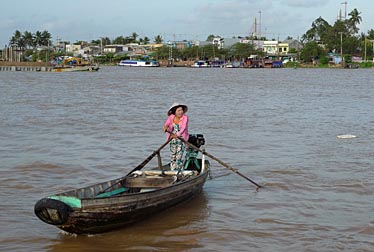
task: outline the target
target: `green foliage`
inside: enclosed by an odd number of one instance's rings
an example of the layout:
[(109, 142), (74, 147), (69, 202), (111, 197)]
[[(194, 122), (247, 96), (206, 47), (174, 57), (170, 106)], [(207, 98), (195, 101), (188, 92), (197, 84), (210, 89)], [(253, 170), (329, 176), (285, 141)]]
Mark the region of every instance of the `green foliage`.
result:
[(129, 56), (125, 54), (118, 54), (120, 55), (116, 55), (113, 57), (113, 61), (116, 62), (121, 62), (119, 61), (123, 60), (129, 59)]
[(163, 37), (162, 39), (161, 35), (157, 35), (154, 39), (155, 43), (157, 44), (161, 44), (163, 41)]
[(374, 66), (374, 62), (362, 62), (361, 64), (360, 62), (360, 67), (363, 68), (373, 68)]
[(229, 49), (228, 56), (230, 58), (237, 60), (245, 59), (246, 58), (254, 51), (253, 46), (254, 45), (241, 43), (236, 43)]
[(47, 31), (46, 30), (42, 32), (38, 31), (37, 30), (34, 34), (28, 31), (26, 31), (22, 34), (19, 30), (16, 30), (12, 37), (11, 37), (9, 41), (9, 45), (14, 45), (20, 48), (34, 48), (37, 46), (45, 46), (52, 45), (51, 38), (52, 38), (51, 34)]
[[(361, 42), (361, 38), (357, 34), (359, 30), (358, 26), (362, 19), (357, 9), (353, 9), (349, 14), (350, 18), (349, 19), (341, 20), (338, 19), (332, 26), (325, 20), (321, 17), (317, 18), (312, 24), (312, 26), (302, 37), (302, 41), (307, 44), (309, 42), (316, 42), (328, 51), (333, 51), (340, 52), (342, 47), (344, 53), (355, 54), (362, 52)], [(370, 35), (374, 36), (374, 32)]]
[(103, 55), (95, 57), (95, 61), (99, 63), (99, 64), (103, 64), (109, 62), (109, 60), (106, 55)]
[(306, 63), (310, 62), (314, 59), (322, 57), (321, 56), (326, 54), (318, 44), (317, 42), (313, 41), (306, 43), (301, 51), (300, 56), (301, 60), (305, 62)]
[(159, 47), (156, 49), (155, 56), (158, 60), (162, 60), (170, 58), (169, 57), (169, 46), (161, 46), (163, 47)]
[(290, 61), (286, 63), (285, 62), (284, 67), (291, 68), (296, 68), (300, 67), (300, 63), (295, 61), (293, 62)]
[(322, 56), (319, 61), (321, 63), (319, 64), (326, 65), (327, 65), (329, 61), (329, 59), (327, 57), (323, 56)]
[(181, 58), (184, 60), (194, 60), (200, 58), (198, 57), (200, 48), (197, 46), (192, 46), (187, 48), (186, 48), (182, 50), (181, 54)]
[(207, 41), (213, 41), (213, 40), (216, 36), (212, 34), (208, 36), (206, 40)]
[(101, 40), (99, 39), (95, 40), (91, 40), (91, 44), (98, 45), (102, 44), (101, 43)]
[(349, 54), (345, 54), (343, 55), (345, 63), (352, 63), (352, 56)]

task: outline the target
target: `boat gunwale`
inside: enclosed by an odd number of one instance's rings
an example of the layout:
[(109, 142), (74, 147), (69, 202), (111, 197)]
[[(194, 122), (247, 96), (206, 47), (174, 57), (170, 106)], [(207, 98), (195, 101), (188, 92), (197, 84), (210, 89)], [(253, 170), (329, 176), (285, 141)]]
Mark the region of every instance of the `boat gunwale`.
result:
[[(82, 208), (77, 208), (78, 211), (87, 209), (96, 208), (100, 206), (111, 205), (112, 207), (117, 204), (122, 206), (124, 203), (129, 204), (133, 202), (143, 201), (153, 197), (152, 195), (159, 195), (163, 197), (166, 195), (175, 193), (181, 190), (191, 186), (191, 184), (204, 184), (208, 176), (209, 170), (208, 168), (206, 171), (184, 181), (179, 181), (166, 187), (158, 188), (152, 191), (135, 192), (130, 194), (122, 193), (124, 194), (115, 195), (110, 197), (100, 198), (85, 198), (81, 199)], [(176, 188), (174, 187), (178, 187), (178, 190), (171, 190)], [(168, 201), (167, 197), (164, 201)], [(168, 190), (170, 192), (164, 192)], [(112, 202), (116, 200), (118, 202)]]

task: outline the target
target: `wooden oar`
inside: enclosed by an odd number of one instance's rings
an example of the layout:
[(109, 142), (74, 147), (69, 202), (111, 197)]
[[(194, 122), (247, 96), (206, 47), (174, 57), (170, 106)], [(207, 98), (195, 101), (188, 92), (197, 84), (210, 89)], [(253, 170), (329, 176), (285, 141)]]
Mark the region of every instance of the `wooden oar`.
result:
[(144, 168), (145, 165), (152, 160), (152, 158), (156, 155), (161, 155), (159, 154), (161, 150), (162, 149), (172, 140), (171, 136), (169, 139), (156, 150), (140, 164), (137, 166), (131, 171), (125, 176), (127, 176), (133, 172), (141, 169)]
[(252, 180), (246, 176), (239, 172), (239, 170), (232, 167), (221, 160), (206, 152), (204, 151), (206, 150), (202, 150), (194, 145), (190, 143), (181, 137), (176, 137), (181, 140), (182, 140), (185, 144), (198, 151), (216, 161), (222, 165), (223, 166), (234, 172), (240, 176), (244, 178), (252, 183), (257, 186), (257, 190), (262, 187), (263, 187)]
[(137, 166), (132, 170), (124, 177), (119, 181), (107, 188), (99, 192), (97, 195), (99, 195), (106, 192), (111, 189), (116, 185), (120, 183), (125, 180), (126, 176), (127, 176), (133, 172), (141, 169), (149, 162), (150, 162), (152, 158), (156, 155), (160, 155), (160, 151), (173, 139), (171, 137), (163, 144), (149, 156), (140, 164)]

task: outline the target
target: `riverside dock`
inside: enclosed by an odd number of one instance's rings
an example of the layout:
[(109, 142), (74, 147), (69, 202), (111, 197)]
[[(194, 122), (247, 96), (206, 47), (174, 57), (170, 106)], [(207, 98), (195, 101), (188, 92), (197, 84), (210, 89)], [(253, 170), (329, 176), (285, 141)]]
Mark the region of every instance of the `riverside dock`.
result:
[(54, 68), (51, 64), (39, 62), (0, 62), (0, 71), (15, 71), (34, 72), (51, 72)]

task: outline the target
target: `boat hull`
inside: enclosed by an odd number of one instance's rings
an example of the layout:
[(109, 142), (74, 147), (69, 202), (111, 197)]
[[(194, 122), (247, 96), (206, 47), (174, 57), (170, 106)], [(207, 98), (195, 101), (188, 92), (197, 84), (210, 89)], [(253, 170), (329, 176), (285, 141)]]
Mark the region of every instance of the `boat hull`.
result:
[(144, 60), (123, 60), (118, 63), (118, 66), (125, 67), (158, 67), (160, 66), (158, 62), (153, 60), (146, 61)]
[[(92, 234), (106, 232), (123, 227), (142, 220), (161, 211), (188, 200), (200, 193), (207, 178), (209, 167), (209, 162), (205, 160), (207, 169), (198, 175), (186, 180), (174, 183), (160, 189), (147, 190), (131, 193), (125, 193), (108, 197), (96, 198), (82, 198), (76, 206), (73, 204), (67, 204), (62, 201), (52, 197), (43, 198), (36, 203), (34, 209), (35, 213), (42, 221), (55, 226), (69, 233), (82, 234)], [(94, 192), (99, 187), (109, 188), (123, 180), (123, 177), (119, 179), (95, 185), (90, 187), (74, 190), (74, 193), (90, 190)], [(55, 197), (69, 197), (73, 192), (68, 192)], [(116, 187), (115, 191), (122, 188)]]
[(73, 72), (90, 71), (97, 71), (99, 70), (99, 66), (97, 65), (90, 65), (78, 66), (80, 65), (73, 66), (75, 65), (71, 66), (67, 65), (68, 66), (57, 66), (53, 68), (53, 71), (56, 72)]

